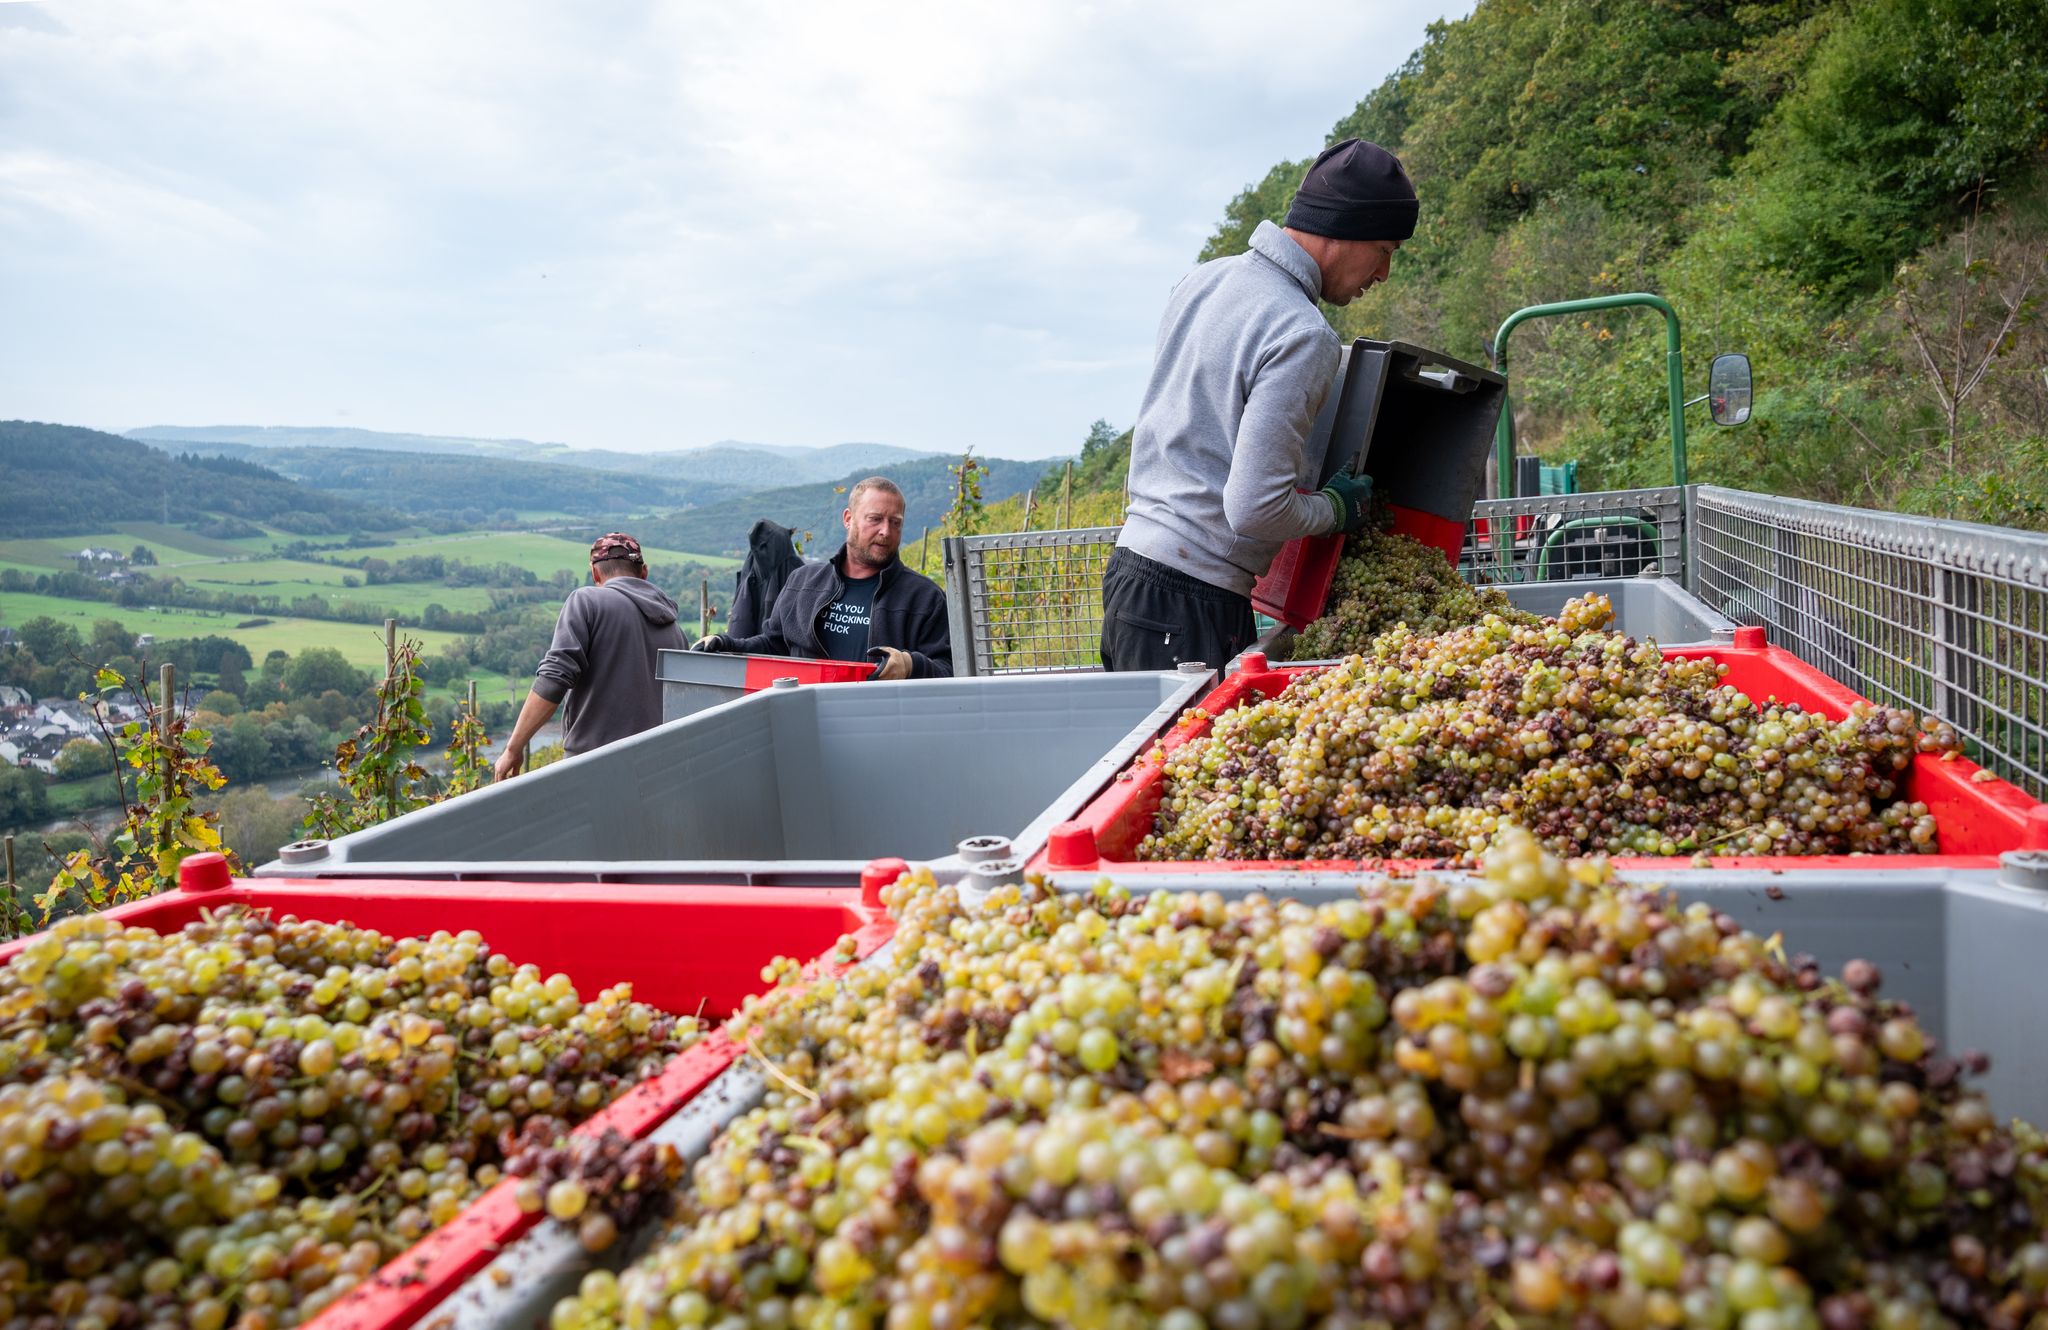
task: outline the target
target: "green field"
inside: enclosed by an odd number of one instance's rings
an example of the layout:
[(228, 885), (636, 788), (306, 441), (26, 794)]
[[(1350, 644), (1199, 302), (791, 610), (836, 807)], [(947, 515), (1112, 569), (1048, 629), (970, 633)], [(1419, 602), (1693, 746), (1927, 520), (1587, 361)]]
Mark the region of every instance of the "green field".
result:
[[(150, 546), (160, 564), (144, 573), (173, 574), (198, 591), (240, 590), (285, 602), (317, 594), (334, 606), (350, 603), (416, 622), (430, 603), (458, 613), (488, 610), (492, 592), (484, 586), (455, 587), (427, 581), (347, 587), (343, 580), (361, 573), (331, 564), (267, 557), (275, 546), (298, 538), (269, 528), (266, 535), (220, 542), (159, 523), (125, 523), (110, 531), (57, 538), (0, 540), (0, 570), (12, 568), (30, 575), (74, 569), (73, 553), (89, 545), (128, 553), (138, 542)], [(381, 626), (242, 612), (168, 608), (132, 609), (117, 604), (0, 591), (0, 623), (15, 624), (45, 614), (71, 624), (85, 635), (97, 619), (114, 619), (135, 632), (170, 638), (223, 634), (243, 643), (258, 664), (271, 649), (296, 653), (310, 646), (335, 646), (353, 664), (369, 670), (382, 667)], [(565, 569), (582, 575), (587, 568), (587, 544), (528, 530), (524, 532), (467, 532), (441, 536), (408, 536), (395, 545), (330, 551), (327, 558), (374, 557), (392, 561), (425, 554), (473, 564), (511, 563), (545, 578)], [(722, 570), (738, 565), (735, 559), (652, 548), (646, 553), (658, 572), (687, 561)], [(459, 633), (408, 629), (430, 655), (458, 638)], [(508, 683), (500, 676), (479, 676), (479, 694), (494, 700), (505, 697)], [(695, 594), (690, 592), (684, 606), (685, 632), (696, 632)], [(250, 630), (233, 626), (256, 616), (272, 621)], [(513, 680), (512, 691), (523, 698), (526, 680)], [(463, 684), (459, 681), (445, 691), (460, 697)], [(721, 605), (729, 588), (720, 585)]]
[(347, 577), (362, 581), (360, 572), (329, 565), (284, 559), (261, 559), (187, 567), (178, 571), (182, 580), (196, 588), (215, 590), (230, 588), (245, 589), (259, 596), (274, 596), (283, 601), (319, 594), (333, 604), (344, 602), (373, 605), (402, 618), (419, 616), (427, 604), (437, 603), (453, 611), (480, 611), (490, 606), (490, 589), (478, 586), (453, 587), (435, 581), (351, 586), (343, 585)]
[[(583, 542), (532, 532), (468, 532), (445, 536), (424, 537), (359, 551), (366, 554), (395, 561), (406, 557), (438, 554), (447, 558), (472, 563), (509, 563), (528, 569), (543, 579), (564, 568), (581, 575), (588, 569), (588, 545)], [(730, 557), (691, 553), (648, 547), (644, 551), (651, 565), (694, 562), (709, 568), (736, 568), (740, 561)], [(6, 557), (4, 547), (0, 547), (0, 557)]]
[[(381, 670), (383, 659), (382, 626), (274, 616), (261, 627), (242, 629), (234, 626), (251, 616), (190, 610), (143, 609), (24, 593), (0, 592), (0, 621), (14, 626), (43, 614), (67, 623), (87, 635), (96, 619), (115, 619), (132, 631), (164, 637), (229, 636), (245, 645), (258, 665), (271, 649), (295, 654), (311, 646), (336, 647), (354, 666)], [(407, 629), (405, 634), (422, 641), (425, 653), (437, 652), (460, 637), (458, 633)]]

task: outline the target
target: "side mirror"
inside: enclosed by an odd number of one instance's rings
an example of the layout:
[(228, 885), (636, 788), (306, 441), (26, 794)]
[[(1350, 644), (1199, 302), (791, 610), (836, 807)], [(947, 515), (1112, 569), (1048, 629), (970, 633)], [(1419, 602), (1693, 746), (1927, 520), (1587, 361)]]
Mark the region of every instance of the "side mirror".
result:
[(1735, 426), (1743, 424), (1750, 418), (1752, 406), (1752, 380), (1751, 367), (1746, 355), (1738, 353), (1718, 355), (1711, 364), (1709, 382), (1709, 400), (1711, 417), (1716, 425)]

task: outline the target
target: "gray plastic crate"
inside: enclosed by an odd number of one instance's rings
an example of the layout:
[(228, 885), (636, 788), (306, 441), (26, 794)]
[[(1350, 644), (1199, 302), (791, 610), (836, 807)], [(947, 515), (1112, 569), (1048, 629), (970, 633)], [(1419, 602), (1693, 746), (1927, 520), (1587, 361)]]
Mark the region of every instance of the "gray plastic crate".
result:
[[(1981, 1082), (1998, 1112), (2048, 1123), (2048, 1045), (2034, 1028), (2032, 1010), (2048, 1004), (2048, 889), (2029, 884), (2030, 874), (1891, 869), (1861, 873), (1844, 868), (1784, 872), (1699, 870), (1623, 874), (1627, 881), (1667, 884), (1682, 901), (1704, 901), (1760, 935), (1780, 934), (1787, 954), (1811, 953), (1831, 975), (1852, 958), (1875, 962), (1884, 974), (1883, 995), (1911, 1003), (1924, 1026), (1952, 1052), (1976, 1047), (1992, 1054), (1991, 1071)], [(1085, 890), (1107, 875), (1137, 892), (1194, 890), (1314, 901), (1348, 898), (1371, 873), (1206, 872), (1129, 874), (1055, 873), (1049, 880), (1063, 890)]]
[(1737, 625), (1674, 582), (1662, 577), (1605, 578), (1506, 585), (1500, 588), (1519, 610), (1555, 617), (1570, 600), (1593, 594), (1608, 595), (1615, 611), (1614, 628), (1636, 638), (1656, 641), (1662, 647), (1687, 647), (1732, 644)]
[[(1503, 585), (1499, 588), (1517, 608), (1540, 615), (1556, 616), (1571, 599), (1594, 594), (1607, 595), (1614, 607), (1614, 630), (1670, 648), (1732, 644), (1737, 625), (1673, 582), (1662, 577), (1641, 576)], [(1278, 661), (1296, 633), (1284, 625), (1277, 625), (1261, 635), (1251, 647)]]
[(1131, 760), (1159, 729), (1214, 685), (1214, 672), (926, 680), (825, 687), (772, 688), (340, 839), (295, 845), (256, 875), (851, 885), (871, 857), (941, 858), (968, 836), (996, 830), (1033, 849)]
[(800, 683), (829, 682), (867, 682), (875, 666), (770, 655), (664, 650), (657, 652), (656, 676), (661, 685), (662, 721), (672, 721), (746, 696), (751, 679), (753, 691), (759, 691), (777, 676), (795, 677)]

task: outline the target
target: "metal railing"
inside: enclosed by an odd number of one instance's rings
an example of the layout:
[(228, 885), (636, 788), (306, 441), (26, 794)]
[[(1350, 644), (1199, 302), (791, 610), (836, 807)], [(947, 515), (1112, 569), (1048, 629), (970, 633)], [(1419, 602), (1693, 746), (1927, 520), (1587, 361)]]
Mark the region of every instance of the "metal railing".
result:
[(1673, 579), (1683, 574), (1685, 489), (1665, 487), (1486, 500), (1475, 503), (1458, 568), (1467, 581), (1494, 583), (1574, 580), (1579, 578), (1633, 576), (1652, 566)]
[(945, 538), (942, 545), (956, 675), (1100, 668), (1101, 581), (1120, 527), (1104, 527)]
[[(1470, 580), (1508, 582), (1633, 575), (1652, 563), (1724, 615), (1770, 628), (1771, 640), (1867, 697), (1941, 717), (1969, 741), (1973, 757), (2038, 797), (2048, 797), (2048, 535), (1875, 512), (1705, 486), (1480, 501), (1468, 536), (1460, 571)], [(1102, 528), (947, 538), (944, 548), (956, 671), (964, 675), (1099, 668), (1100, 582), (1118, 528)]]
[(1919, 518), (1700, 485), (1690, 496), (1688, 589), (1735, 620), (1768, 626), (1771, 640), (1869, 698), (1940, 716), (1971, 742), (1973, 757), (2037, 797), (2048, 796), (2048, 536), (1975, 524)]

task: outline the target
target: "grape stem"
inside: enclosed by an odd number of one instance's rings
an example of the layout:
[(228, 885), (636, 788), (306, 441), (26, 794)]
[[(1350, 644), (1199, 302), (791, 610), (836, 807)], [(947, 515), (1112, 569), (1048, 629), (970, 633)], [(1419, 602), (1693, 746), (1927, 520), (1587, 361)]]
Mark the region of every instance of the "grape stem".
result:
[(768, 1073), (785, 1087), (799, 1094), (814, 1104), (821, 1101), (818, 1094), (790, 1077), (760, 1052), (749, 1039), (743, 1041), (743, 1046), (747, 1052), (759, 1060)]
[(381, 1189), (384, 1183), (396, 1175), (396, 1170), (388, 1170), (379, 1175), (369, 1186), (362, 1191), (355, 1194), (354, 1199), (359, 1202), (368, 1199)]

